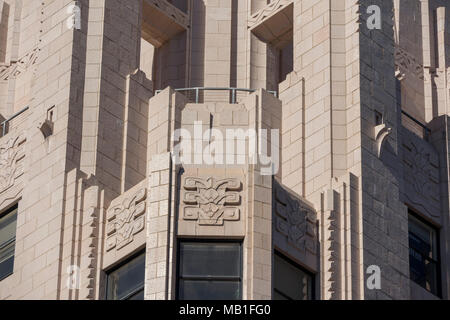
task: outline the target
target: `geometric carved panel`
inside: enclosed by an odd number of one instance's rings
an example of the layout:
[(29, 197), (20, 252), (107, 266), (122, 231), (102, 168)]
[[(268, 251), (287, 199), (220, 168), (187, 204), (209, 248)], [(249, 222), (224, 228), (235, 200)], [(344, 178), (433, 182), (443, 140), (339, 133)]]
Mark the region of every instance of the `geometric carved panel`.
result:
[(300, 199), (292, 195), (280, 185), (278, 183), (274, 183), (275, 199), (274, 207), (275, 211), (274, 218), (275, 229), (286, 238), (287, 243), (303, 253), (307, 250), (314, 255), (316, 252), (316, 231), (315, 227), (316, 223), (316, 214), (314, 210), (307, 205), (302, 203)]
[(440, 201), (439, 178), (439, 160), (437, 152), (425, 141), (414, 135), (407, 130), (403, 128), (403, 152), (404, 174), (404, 194), (411, 204), (424, 213), (436, 218), (440, 217)]
[(281, 49), (292, 40), (293, 34), (293, 9), (294, 5), (292, 0), (275, 0), (262, 9), (250, 16), (248, 20), (248, 29), (262, 41), (273, 45), (273, 46)]
[(237, 178), (217, 179), (210, 177), (205, 179), (192, 177), (188, 177), (184, 179), (182, 202), (185, 204), (183, 209), (182, 220), (198, 221), (198, 225), (213, 226), (219, 226), (223, 225), (225, 220), (232, 221), (238, 221), (240, 218), (240, 210), (238, 206), (242, 203), (240, 193), (241, 187), (241, 183)]
[(24, 149), (24, 143), (26, 142), (26, 138), (24, 134), (22, 134), (15, 137), (9, 139), (7, 142), (0, 146), (0, 194), (13, 186), (15, 182), (15, 180), (23, 174), (23, 160), (25, 156)]
[(107, 222), (106, 231), (107, 235), (106, 246), (106, 250), (109, 251), (115, 248), (118, 250), (124, 247), (132, 242), (136, 234), (144, 230), (145, 223), (146, 197), (147, 192), (146, 188), (142, 188), (128, 197), (125, 197), (121, 204), (113, 206), (107, 210)]

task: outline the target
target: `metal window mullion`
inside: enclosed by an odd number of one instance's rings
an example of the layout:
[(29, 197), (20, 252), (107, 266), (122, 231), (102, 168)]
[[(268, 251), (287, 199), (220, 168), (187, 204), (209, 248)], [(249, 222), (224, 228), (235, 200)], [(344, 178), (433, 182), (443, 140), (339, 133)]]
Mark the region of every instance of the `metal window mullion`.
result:
[(0, 250), (2, 250), (12, 243), (15, 242), (16, 238), (17, 237), (15, 237), (11, 238), (12, 239), (6, 241), (5, 243), (1, 244), (0, 245)]
[(180, 276), (180, 280), (197, 281), (222, 281), (226, 282), (237, 281), (241, 281), (241, 277), (236, 276), (222, 277), (218, 277), (198, 276)]
[(143, 285), (137, 288), (125, 296), (120, 299), (121, 300), (126, 300), (137, 293), (138, 292), (144, 290), (144, 283)]

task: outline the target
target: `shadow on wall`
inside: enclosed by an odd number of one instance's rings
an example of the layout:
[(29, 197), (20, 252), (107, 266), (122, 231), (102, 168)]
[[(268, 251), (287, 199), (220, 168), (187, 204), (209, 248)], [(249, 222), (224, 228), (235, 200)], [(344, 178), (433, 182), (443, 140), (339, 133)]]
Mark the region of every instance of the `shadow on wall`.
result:
[(0, 63), (5, 62), (6, 58), (7, 38), (8, 24), (10, 7), (8, 3), (5, 2), (0, 0)]
[(192, 5), (192, 21), (191, 32), (192, 38), (190, 74), (191, 83), (188, 85), (191, 87), (204, 87), (204, 77), (205, 69), (204, 71), (205, 49), (206, 51), (205, 44), (206, 18), (206, 9), (204, 1), (194, 1)]

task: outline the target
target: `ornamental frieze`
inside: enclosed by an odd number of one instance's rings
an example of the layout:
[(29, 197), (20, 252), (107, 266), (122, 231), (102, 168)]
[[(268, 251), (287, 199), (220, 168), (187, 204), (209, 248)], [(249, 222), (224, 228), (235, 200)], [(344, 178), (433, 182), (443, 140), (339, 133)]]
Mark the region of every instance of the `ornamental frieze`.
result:
[(241, 187), (241, 181), (235, 178), (219, 179), (211, 177), (205, 179), (201, 178), (187, 177), (184, 181), (183, 187), (184, 191), (182, 200), (184, 204), (182, 215), (183, 220), (197, 221), (199, 225), (214, 226), (220, 226), (224, 224), (224, 221), (238, 221), (240, 218), (240, 211), (241, 197), (240, 193)]
[(24, 171), (23, 165), (23, 161), (25, 157), (24, 145), (26, 141), (26, 138), (24, 134), (19, 135), (8, 140), (4, 144), (0, 145), (0, 193), (5, 191), (12, 187), (15, 183), (16, 179), (22, 175)]
[(145, 222), (146, 198), (147, 192), (146, 188), (143, 188), (128, 196), (125, 196), (121, 204), (110, 207), (107, 212), (107, 222), (106, 231), (107, 235), (106, 246), (106, 250), (109, 251), (115, 248), (118, 250), (124, 247), (132, 242), (136, 234), (144, 230)]
[(302, 252), (308, 251), (314, 254), (316, 253), (316, 232), (315, 228), (316, 218), (315, 212), (310, 208), (302, 204), (300, 200), (291, 195), (279, 185), (275, 184), (275, 202), (274, 206), (275, 212), (274, 217), (275, 229), (281, 234), (286, 237), (288, 244)]
[(0, 64), (0, 81), (4, 81), (8, 80), (12, 78), (17, 78), (21, 74), (28, 70), (28, 68), (35, 64), (37, 60), (38, 56), (39, 49), (37, 48), (32, 51), (17, 61), (11, 63), (7, 65), (3, 64), (4, 65)]

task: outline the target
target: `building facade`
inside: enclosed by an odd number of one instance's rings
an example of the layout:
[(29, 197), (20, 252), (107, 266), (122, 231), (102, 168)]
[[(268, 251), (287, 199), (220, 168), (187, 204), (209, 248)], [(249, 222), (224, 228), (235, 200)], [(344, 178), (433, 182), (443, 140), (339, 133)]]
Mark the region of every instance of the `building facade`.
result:
[(2, 134), (0, 140), (0, 299), (346, 299), (448, 299), (450, 294), (449, 203), (450, 129), (450, 5), (444, 0), (81, 0), (0, 0), (0, 110)]

